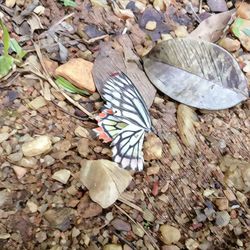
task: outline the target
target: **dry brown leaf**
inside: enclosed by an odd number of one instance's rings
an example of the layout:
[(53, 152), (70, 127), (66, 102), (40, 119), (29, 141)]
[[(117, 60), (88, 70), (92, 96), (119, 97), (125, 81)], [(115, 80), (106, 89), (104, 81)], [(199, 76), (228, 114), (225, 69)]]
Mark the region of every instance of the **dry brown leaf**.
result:
[(55, 74), (57, 76), (62, 76), (76, 86), (81, 89), (85, 89), (91, 92), (95, 92), (95, 85), (92, 77), (92, 73), (93, 63), (90, 62), (80, 58), (75, 58), (73, 59), (72, 59), (66, 63), (60, 66), (56, 69)]
[(93, 201), (97, 202), (98, 204), (104, 208), (106, 208), (113, 204), (120, 196), (121, 194), (127, 187), (131, 183), (132, 177), (128, 171), (123, 169), (118, 166), (118, 164), (108, 160), (84, 160), (81, 165), (80, 177), (80, 181), (81, 181), (83, 185), (87, 187), (89, 191), (89, 195)]
[(201, 22), (197, 28), (192, 32), (190, 33), (188, 37), (191, 38), (195, 38), (205, 40), (203, 41), (215, 42), (220, 38), (223, 33), (223, 31), (227, 25), (235, 11), (237, 11), (234, 9), (229, 11), (228, 11), (218, 14), (213, 15), (210, 17)]
[(34, 31), (38, 29), (44, 29), (44, 28), (39, 18), (36, 14), (32, 13), (31, 17), (27, 20), (27, 21), (31, 28), (31, 33), (33, 34)]

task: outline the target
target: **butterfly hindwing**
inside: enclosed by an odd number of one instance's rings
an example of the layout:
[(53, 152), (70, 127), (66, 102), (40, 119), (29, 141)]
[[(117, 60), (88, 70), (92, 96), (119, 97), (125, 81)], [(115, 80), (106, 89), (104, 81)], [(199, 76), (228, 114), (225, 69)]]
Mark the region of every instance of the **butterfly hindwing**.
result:
[(145, 132), (144, 130), (139, 127), (135, 126), (137, 125), (130, 124), (119, 133), (111, 143), (114, 161), (120, 164), (123, 168), (127, 168), (129, 167), (133, 170), (137, 170), (141, 171), (143, 168), (143, 160), (142, 149)]

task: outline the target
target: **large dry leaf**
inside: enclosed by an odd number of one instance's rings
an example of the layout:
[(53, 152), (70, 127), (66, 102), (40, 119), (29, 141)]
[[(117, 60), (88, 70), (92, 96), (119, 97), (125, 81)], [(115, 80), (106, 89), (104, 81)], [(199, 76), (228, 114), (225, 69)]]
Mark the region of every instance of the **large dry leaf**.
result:
[(154, 85), (165, 94), (178, 101), (187, 105), (203, 109), (214, 110), (229, 108), (247, 99), (248, 95), (247, 85), (247, 81), (245, 77), (236, 61), (227, 51), (216, 45), (205, 41), (188, 39), (172, 39), (156, 45), (144, 59), (144, 65), (146, 73)]
[(97, 202), (101, 207), (106, 208), (113, 204), (120, 196), (130, 183), (132, 179), (132, 177), (128, 171), (119, 167), (118, 164), (108, 160), (86, 160), (81, 163), (80, 179), (83, 185), (87, 187), (89, 191), (89, 195), (93, 201)]
[(213, 15), (209, 17), (200, 23), (198, 27), (192, 32), (189, 34), (189, 38), (195, 38), (211, 42), (215, 42), (220, 38), (223, 33), (223, 31), (226, 27), (232, 16), (236, 11), (235, 9), (228, 11), (218, 14)]
[(140, 65), (139, 58), (132, 50), (133, 45), (132, 45), (131, 41), (127, 35), (119, 36), (117, 43), (116, 41), (116, 46), (121, 48), (114, 49), (112, 46), (112, 43), (106, 43), (102, 44), (98, 55), (94, 63), (93, 71), (92, 72), (94, 81), (96, 85), (98, 91), (102, 96), (103, 92), (102, 89), (107, 79), (115, 72), (121, 71), (128, 75), (128, 76), (133, 82), (141, 94), (149, 108), (152, 105), (156, 92), (155, 88), (150, 82), (144, 72), (139, 66)]

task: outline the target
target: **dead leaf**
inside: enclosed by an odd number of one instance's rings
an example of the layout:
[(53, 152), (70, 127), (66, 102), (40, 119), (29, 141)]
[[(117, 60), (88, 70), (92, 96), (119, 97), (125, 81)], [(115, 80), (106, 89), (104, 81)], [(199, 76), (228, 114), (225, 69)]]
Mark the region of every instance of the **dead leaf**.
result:
[(27, 21), (30, 26), (31, 30), (32, 35), (33, 34), (35, 30), (40, 29), (44, 29), (44, 28), (40, 21), (39, 17), (35, 14), (33, 13), (29, 19)]
[(123, 35), (118, 38), (119, 43), (114, 44), (118, 47), (116, 49), (112, 48), (112, 43), (105, 43), (101, 44), (101, 47), (98, 55), (94, 63), (93, 72), (93, 77), (98, 91), (102, 96), (102, 89), (106, 80), (109, 78), (112, 73), (120, 71), (124, 72), (133, 82), (141, 94), (144, 100), (148, 107), (152, 105), (156, 92), (155, 88), (150, 82), (144, 72), (141, 68), (139, 60), (139, 57), (135, 55), (132, 49), (133, 45), (132, 45), (131, 41), (127, 35)]
[(149, 54), (143, 58), (145, 71), (152, 82), (157, 88), (170, 97), (184, 104), (203, 109), (213, 110), (224, 109), (231, 107), (247, 99), (248, 97), (247, 81), (237, 62), (227, 51), (216, 45), (205, 41), (188, 39), (172, 39), (163, 42), (155, 46)]
[(210, 42), (215, 42), (220, 38), (223, 33), (223, 31), (227, 25), (230, 20), (232, 16), (236, 11), (235, 9), (228, 11), (218, 14), (213, 15), (202, 21), (196, 29), (190, 33), (188, 37), (191, 38), (195, 38)]
[(60, 66), (56, 69), (55, 74), (57, 76), (61, 76), (76, 86), (81, 89), (85, 89), (91, 92), (95, 92), (95, 85), (92, 76), (91, 72), (92, 74), (93, 63), (90, 62), (80, 58), (74, 58), (72, 59), (66, 63)]
[(108, 160), (84, 160), (81, 164), (80, 176), (80, 180), (83, 185), (87, 187), (89, 191), (89, 195), (93, 201), (97, 202), (101, 207), (106, 208), (113, 204), (120, 196), (121, 194), (127, 187), (131, 183), (132, 177), (128, 171), (119, 167), (118, 164)]

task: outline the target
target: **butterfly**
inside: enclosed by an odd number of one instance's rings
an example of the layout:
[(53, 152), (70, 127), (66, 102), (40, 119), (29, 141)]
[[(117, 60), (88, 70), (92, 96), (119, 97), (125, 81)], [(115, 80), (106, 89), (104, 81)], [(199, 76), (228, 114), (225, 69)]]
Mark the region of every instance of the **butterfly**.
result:
[(111, 142), (113, 160), (119, 164), (124, 168), (128, 168), (141, 171), (143, 168), (143, 155), (142, 150), (145, 132), (150, 132), (152, 127), (151, 121), (148, 109), (141, 95), (133, 83), (123, 72), (114, 74), (105, 82), (103, 90), (103, 98), (106, 102), (104, 109), (96, 118), (99, 127), (94, 130), (100, 138), (105, 142)]

